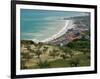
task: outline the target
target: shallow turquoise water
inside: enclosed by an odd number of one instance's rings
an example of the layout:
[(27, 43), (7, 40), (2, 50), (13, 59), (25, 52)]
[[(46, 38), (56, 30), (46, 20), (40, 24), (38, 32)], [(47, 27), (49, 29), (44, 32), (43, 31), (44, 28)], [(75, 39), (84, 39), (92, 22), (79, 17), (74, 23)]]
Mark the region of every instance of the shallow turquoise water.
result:
[(88, 13), (84, 12), (77, 12), (65, 11), (67, 12), (63, 11), (54, 11), (42, 10), (26, 9), (21, 9), (20, 18), (21, 20), (20, 21), (21, 25), (20, 23), (21, 27), (21, 39), (25, 40), (29, 39), (30, 40), (34, 40), (32, 39), (36, 40), (35, 39), (40, 41), (50, 37), (55, 34), (59, 32), (65, 25), (66, 20), (63, 18), (68, 17), (70, 17), (82, 15), (86, 15)]

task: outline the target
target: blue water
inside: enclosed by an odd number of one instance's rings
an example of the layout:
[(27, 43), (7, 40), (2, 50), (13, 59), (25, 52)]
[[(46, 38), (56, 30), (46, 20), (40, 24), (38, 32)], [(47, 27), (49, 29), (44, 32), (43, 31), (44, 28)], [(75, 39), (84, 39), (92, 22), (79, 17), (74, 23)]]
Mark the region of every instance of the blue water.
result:
[(20, 23), (21, 29), (21, 39), (25, 40), (29, 40), (27, 39), (31, 40), (35, 39), (40, 41), (50, 37), (55, 34), (59, 32), (65, 25), (66, 20), (63, 19), (66, 17), (70, 17), (82, 15), (86, 15), (89, 13), (84, 12), (80, 12), (64, 11), (56, 11), (42, 10), (26, 9), (21, 9), (20, 18), (21, 20), (20, 21), (21, 25)]

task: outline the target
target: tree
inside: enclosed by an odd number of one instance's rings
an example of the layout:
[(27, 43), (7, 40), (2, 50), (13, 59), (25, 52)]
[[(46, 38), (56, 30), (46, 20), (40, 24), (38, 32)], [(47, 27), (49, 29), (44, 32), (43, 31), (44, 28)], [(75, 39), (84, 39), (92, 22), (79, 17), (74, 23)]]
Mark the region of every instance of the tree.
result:
[(47, 51), (48, 49), (48, 47), (44, 47), (43, 49), (43, 53)]
[(41, 43), (40, 41), (37, 46), (38, 49), (42, 47), (43, 45), (42, 41)]
[(33, 51), (38, 58), (39, 60), (40, 63), (41, 61), (40, 55), (42, 54), (41, 48), (43, 44), (42, 42), (39, 42), (35, 50)]
[(63, 53), (59, 56), (61, 57), (65, 60), (67, 57), (65, 53)]
[(56, 49), (52, 49), (54, 50), (50, 51), (49, 55), (53, 57), (54, 58), (59, 55), (58, 52), (58, 50)]
[(30, 45), (27, 45), (27, 51), (28, 49), (30, 53), (32, 49), (31, 49)]
[(73, 54), (72, 49), (68, 47), (64, 47), (61, 49), (65, 54), (65, 55), (69, 54), (72, 59)]
[(35, 55), (40, 59), (40, 56), (42, 53), (40, 49), (35, 49), (37, 50), (34, 50)]

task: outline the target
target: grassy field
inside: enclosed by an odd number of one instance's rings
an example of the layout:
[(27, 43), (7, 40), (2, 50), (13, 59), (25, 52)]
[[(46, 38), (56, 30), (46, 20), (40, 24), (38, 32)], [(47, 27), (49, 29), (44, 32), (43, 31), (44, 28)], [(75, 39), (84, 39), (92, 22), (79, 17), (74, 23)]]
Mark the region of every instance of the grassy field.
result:
[[(63, 46), (55, 45), (51, 45), (43, 43), (39, 43), (37, 44), (30, 42), (32, 43), (27, 42), (27, 43), (24, 41), (25, 44), (28, 49), (27, 48), (28, 52), (24, 53), (26, 52), (21, 52), (21, 69), (35, 69), (39, 68), (37, 69), (42, 68), (54, 68), (69, 67), (79, 67), (90, 66), (90, 41), (88, 40), (79, 39), (81, 40), (76, 40), (71, 42), (68, 44)], [(34, 45), (34, 49), (30, 49), (30, 44), (33, 44)]]

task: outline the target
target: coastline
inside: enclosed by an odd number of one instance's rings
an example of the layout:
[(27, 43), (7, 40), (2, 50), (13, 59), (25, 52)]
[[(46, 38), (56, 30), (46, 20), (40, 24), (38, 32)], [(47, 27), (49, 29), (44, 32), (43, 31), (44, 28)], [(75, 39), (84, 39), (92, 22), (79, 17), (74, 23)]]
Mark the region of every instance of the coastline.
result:
[(73, 22), (72, 20), (66, 20), (64, 28), (63, 28), (56, 34), (52, 35), (52, 37), (46, 39), (41, 41), (42, 42), (47, 42), (57, 38), (66, 33), (69, 28), (73, 28), (70, 26)]

